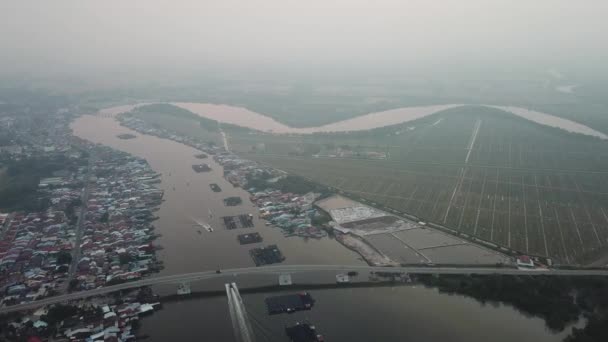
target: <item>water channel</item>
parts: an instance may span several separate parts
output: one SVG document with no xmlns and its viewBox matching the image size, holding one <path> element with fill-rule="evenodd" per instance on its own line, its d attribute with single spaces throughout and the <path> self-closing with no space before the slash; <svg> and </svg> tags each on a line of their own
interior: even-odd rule
<svg viewBox="0 0 608 342">
<path fill-rule="evenodd" d="M 253 319 L 258 341 L 286 340 L 283 330 L 285 326 L 303 319 L 310 319 L 329 341 L 561 341 L 565 335 L 548 332 L 542 320 L 525 316 L 510 307 L 501 305 L 482 305 L 470 298 L 440 294 L 436 290 L 410 286 L 396 287 L 317 290 L 314 295 L 318 303 L 312 311 L 285 316 L 267 316 L 263 302 L 264 294 L 244 294 L 244 302 Z M 155 222 L 158 232 L 164 236 L 157 241 L 165 248 L 158 253 L 166 266 L 161 274 L 174 274 L 222 268 L 247 267 L 254 265 L 248 253 L 250 247 L 239 245 L 235 236 L 243 232 L 225 230 L 220 223 L 220 216 L 257 212 L 245 191 L 234 187 L 222 178 L 222 167 L 208 159 L 213 171 L 208 173 L 195 173 L 190 166 L 201 161 L 195 158 L 196 149 L 168 140 L 139 134 L 121 126 L 111 117 L 84 115 L 70 125 L 76 136 L 145 158 L 155 171 L 162 173 L 161 188 L 165 190 L 165 200 L 157 213 L 161 218 Z M 233 341 L 226 299 L 222 297 L 168 302 L 162 310 L 143 320 L 141 333 L 150 335 L 150 341 Z M 264 244 L 277 244 L 286 256 L 286 264 L 365 264 L 358 256 L 331 239 L 307 240 L 296 237 L 285 238 L 278 229 L 267 226 L 256 217 L 254 231 L 260 232 L 264 239 Z M 242 206 L 224 207 L 222 199 L 229 196 L 239 196 L 245 199 Z M 205 220 L 215 228 L 214 232 L 198 232 L 194 220 Z M 127 140 L 116 138 L 120 133 L 132 133 L 138 138 Z M 209 183 L 217 183 L 224 190 L 218 194 L 210 190 Z M 222 289 L 221 283 L 209 285 Z"/>
<path fill-rule="evenodd" d="M 307 134 L 325 132 L 345 132 L 366 130 L 408 122 L 434 114 L 449 109 L 464 106 L 463 104 L 432 105 L 428 106 L 398 108 L 385 111 L 367 114 L 321 126 L 315 127 L 297 128 L 291 127 L 279 122 L 268 116 L 254 112 L 242 107 L 204 103 L 177 102 L 172 104 L 190 111 L 202 117 L 222 122 L 241 126 L 260 131 L 282 134 Z M 569 132 L 587 135 L 603 139 L 608 139 L 607 135 L 588 126 L 557 116 L 520 107 L 510 106 L 482 105 L 486 107 L 501 110 L 522 118 L 539 124 L 564 130 Z M 119 106 L 104 109 L 100 111 L 109 117 L 120 113 L 127 112 L 145 103 Z"/>
</svg>

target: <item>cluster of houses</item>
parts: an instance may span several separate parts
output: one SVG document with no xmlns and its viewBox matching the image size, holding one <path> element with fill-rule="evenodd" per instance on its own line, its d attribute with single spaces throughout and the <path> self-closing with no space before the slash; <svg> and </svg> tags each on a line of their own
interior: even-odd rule
<svg viewBox="0 0 608 342">
<path fill-rule="evenodd" d="M 74 227 L 69 225 L 64 211 L 54 211 L 50 210 L 42 213 L 12 213 L 6 218 L 0 242 L 0 287 L 3 292 L 1 305 L 9 305 L 29 302 L 53 294 L 67 278 L 73 245 Z"/>
<path fill-rule="evenodd" d="M 3 294 L 0 305 L 10 305 L 28 302 L 49 296 L 65 288 L 74 244 L 76 216 L 73 209 L 79 204 L 82 191 L 82 186 L 85 175 L 86 169 L 82 167 L 71 172 L 65 171 L 59 175 L 62 180 L 61 184 L 41 187 L 38 193 L 40 197 L 48 199 L 50 204 L 47 210 L 40 212 L 26 212 L 22 211 L 0 214 L 0 290 Z"/>
<path fill-rule="evenodd" d="M 78 283 L 74 286 L 76 290 L 86 290 L 105 285 L 140 279 L 144 275 L 158 270 L 161 263 L 157 260 L 155 252 L 158 247 L 153 244 L 153 240 L 158 237 L 151 222 L 155 219 L 154 213 L 162 201 L 163 191 L 153 185 L 160 182 L 160 175 L 151 170 L 146 161 L 117 151 L 105 150 L 95 163 L 93 169 L 96 176 L 92 176 L 80 246 L 81 254 L 76 266 L 76 278 Z"/>
<path fill-rule="evenodd" d="M 260 192 L 256 192 L 251 195 L 251 200 L 259 207 L 260 217 L 268 221 L 269 223 L 282 229 L 287 236 L 295 236 L 319 238 L 327 236 L 327 232 L 320 227 L 312 224 L 312 219 L 320 213 L 312 206 L 318 195 L 313 193 L 308 193 L 304 195 L 298 195 L 291 193 L 283 193 L 277 190 L 268 190 Z"/>
<path fill-rule="evenodd" d="M 210 154 L 214 154 L 223 150 L 223 148 L 217 146 L 213 143 L 189 136 L 184 136 L 164 128 L 154 127 L 137 117 L 125 113 L 117 117 L 118 120 L 122 125 L 135 131 L 144 134 L 151 135 L 181 143 Z"/>
<path fill-rule="evenodd" d="M 262 166 L 254 161 L 243 159 L 236 155 L 229 153 L 219 153 L 214 156 L 215 161 L 222 165 L 224 172 L 224 178 L 234 186 L 243 187 L 247 185 L 249 177 L 254 177 L 263 174 L 275 174 L 279 176 L 281 175 L 271 168 Z"/>
<path fill-rule="evenodd" d="M 22 315 L 3 326 L 0 332 L 0 339 L 4 338 L 8 340 L 33 342 L 46 341 L 76 341 L 91 342 L 95 341 L 116 342 L 136 341 L 138 338 L 137 333 L 138 323 L 141 317 L 151 314 L 162 307 L 157 298 L 148 287 L 134 293 L 128 294 L 117 300 L 111 297 L 103 297 L 90 301 L 80 301 L 75 303 L 46 306 L 28 314 Z"/>
<path fill-rule="evenodd" d="M 327 235 L 326 231 L 312 224 L 312 219 L 320 213 L 312 206 L 319 195 L 312 193 L 301 195 L 290 193 L 284 193 L 273 188 L 273 183 L 285 175 L 281 172 L 253 161 L 247 160 L 230 153 L 221 153 L 214 156 L 214 160 L 224 167 L 224 177 L 235 186 L 247 188 L 249 183 L 249 179 L 260 177 L 266 179 L 267 189 L 261 189 L 249 188 L 250 198 L 259 209 L 260 217 L 268 221 L 268 223 L 281 228 L 285 235 L 307 237 L 320 238 Z"/>
<path fill-rule="evenodd" d="M 69 124 L 73 115 L 64 109 L 50 114 L 45 110 L 39 115 L 26 108 L 11 108 L 5 112 L 1 107 L 0 131 L 9 137 L 0 147 L 0 157 L 5 161 L 18 161 L 39 158 L 65 161 L 65 168 L 40 179 L 35 199 L 45 204 L 42 211 L 19 210 L 0 213 L 0 306 L 26 303 L 68 291 L 96 287 L 112 282 L 137 278 L 160 267 L 155 255 L 156 246 L 151 243 L 155 236 L 151 222 L 154 218 L 153 212 L 162 201 L 163 192 L 153 185 L 161 181 L 144 160 L 134 158 L 113 150 L 95 145 L 73 136 Z M 92 299 L 66 305 L 47 306 L 35 312 L 5 317 L 0 323 L 0 340 L 39 341 L 53 340 L 72 341 L 134 341 L 138 317 L 154 311 L 158 304 L 154 298 L 133 297 L 123 296 L 117 300 L 111 297 Z M 92 178 L 86 166 L 87 154 L 97 154 Z M 64 307 L 74 308 L 72 314 L 57 321 L 58 312 L 65 312 Z M 86 206 L 86 214 L 80 226 L 79 218 L 82 206 Z M 89 196 L 85 190 L 90 179 Z"/>
</svg>

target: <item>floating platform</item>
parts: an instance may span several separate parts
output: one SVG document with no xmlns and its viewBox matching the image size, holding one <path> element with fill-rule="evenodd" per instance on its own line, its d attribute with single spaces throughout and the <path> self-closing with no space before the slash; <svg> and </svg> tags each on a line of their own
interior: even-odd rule
<svg viewBox="0 0 608 342">
<path fill-rule="evenodd" d="M 241 204 L 242 202 L 242 201 L 241 197 L 235 196 L 231 197 L 229 197 L 224 199 L 223 201 L 225 206 L 236 206 Z"/>
<path fill-rule="evenodd" d="M 212 191 L 216 192 L 220 192 L 222 191 L 220 187 L 215 183 L 213 183 L 209 185 L 212 190 Z"/>
<path fill-rule="evenodd" d="M 245 234 L 241 234 L 237 236 L 238 242 L 242 245 L 262 242 L 263 240 L 260 234 L 256 232 L 255 233 Z"/>
<path fill-rule="evenodd" d="M 285 258 L 281 252 L 276 245 L 270 245 L 266 247 L 255 248 L 250 250 L 250 254 L 256 266 L 260 266 L 284 262 Z"/>
<path fill-rule="evenodd" d="M 131 139 L 133 139 L 137 137 L 137 136 L 132 134 L 126 133 L 124 134 L 120 134 L 116 136 L 120 139 L 126 140 Z"/>
<path fill-rule="evenodd" d="M 193 170 L 198 173 L 211 171 L 211 169 L 208 164 L 202 163 L 204 164 L 198 164 L 192 165 Z"/>
<path fill-rule="evenodd" d="M 253 214 L 242 214 L 237 216 L 226 216 L 222 217 L 226 229 L 231 230 L 241 228 L 254 228 L 253 218 Z"/>
<path fill-rule="evenodd" d="M 308 292 L 301 292 L 303 293 L 292 294 L 288 295 L 276 296 L 266 298 L 265 301 L 269 315 L 279 314 L 284 313 L 293 313 L 298 311 L 311 310 L 314 305 L 315 301 L 312 297 Z"/>
<path fill-rule="evenodd" d="M 322 335 L 317 334 L 315 326 L 305 322 L 299 322 L 292 326 L 285 329 L 287 335 L 291 341 L 296 342 L 321 342 L 325 341 Z"/>
</svg>

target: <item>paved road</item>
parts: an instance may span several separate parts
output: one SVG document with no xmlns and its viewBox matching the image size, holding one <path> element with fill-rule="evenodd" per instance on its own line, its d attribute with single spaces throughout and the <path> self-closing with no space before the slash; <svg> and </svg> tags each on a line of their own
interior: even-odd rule
<svg viewBox="0 0 608 342">
<path fill-rule="evenodd" d="M 220 130 L 223 140 L 224 147 L 227 152 L 231 152 L 230 151 L 229 147 L 226 133 L 222 130 Z"/>
<path fill-rule="evenodd" d="M 241 275 L 260 274 L 269 275 L 287 273 L 293 274 L 300 273 L 327 271 L 339 273 L 351 271 L 366 272 L 400 272 L 424 274 L 487 274 L 522 275 L 576 276 L 608 276 L 608 270 L 522 270 L 510 268 L 470 267 L 387 267 L 332 265 L 287 265 L 283 266 L 272 266 L 229 269 L 222 270 L 219 274 L 214 271 L 207 271 L 147 278 L 142 280 L 85 291 L 56 296 L 30 303 L 0 308 L 0 314 L 32 309 L 45 305 L 80 299 L 143 286 L 149 286 L 161 284 L 178 284 L 184 282 L 192 282 L 228 276 L 232 276 L 231 281 L 234 281 L 234 277 Z"/>
<path fill-rule="evenodd" d="M 81 248 L 80 248 L 82 236 L 82 229 L 84 224 L 87 207 L 88 199 L 91 190 L 90 183 L 91 185 L 90 179 L 93 173 L 93 164 L 95 160 L 95 156 L 91 153 L 89 157 L 88 168 L 87 173 L 85 177 L 85 188 L 81 197 L 82 202 L 76 226 L 75 246 L 72 255 L 72 260 L 69 271 L 68 279 L 69 280 L 65 282 L 66 286 L 66 291 L 70 280 L 72 280 L 74 277 L 78 262 L 81 256 Z"/>
</svg>

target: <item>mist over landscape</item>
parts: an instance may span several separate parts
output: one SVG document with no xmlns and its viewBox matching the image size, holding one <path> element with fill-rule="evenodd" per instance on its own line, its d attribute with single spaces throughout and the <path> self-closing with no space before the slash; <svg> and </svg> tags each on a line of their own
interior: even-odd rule
<svg viewBox="0 0 608 342">
<path fill-rule="evenodd" d="M 109 71 L 124 72 L 143 72 L 165 76 L 170 71 L 182 72 L 217 69 L 255 75 L 257 70 L 274 69 L 294 74 L 300 71 L 312 78 L 323 76 L 308 74 L 315 69 L 342 71 L 361 69 L 363 74 L 376 70 L 391 74 L 431 72 L 435 69 L 457 75 L 476 70 L 487 74 L 488 68 L 500 75 L 510 71 L 537 69 L 539 73 L 552 69 L 585 73 L 601 68 L 608 52 L 603 41 L 606 26 L 604 18 L 608 8 L 604 2 L 539 1 L 514 3 L 510 1 L 377 1 L 373 6 L 362 0 L 309 1 L 305 2 L 272 0 L 261 3 L 234 0 L 222 1 L 60 1 L 49 2 L 29 1 L 2 1 L 2 31 L 0 38 L 3 48 L 2 71 L 27 71 L 46 74 L 74 73 L 87 70 L 92 74 Z"/>
<path fill-rule="evenodd" d="M 604 61 L 608 56 L 608 49 L 602 42 L 606 27 L 604 17 L 608 7 L 604 2 L 538 1 L 514 4 L 510 1 L 379 1 L 372 6 L 366 1 L 265 1 L 261 4 L 244 1 L 52 1 L 2 1 L 2 18 L 0 68 L 3 88 L 46 89 L 57 95 L 89 97 L 94 101 L 107 98 L 171 100 L 222 103 L 239 105 L 297 126 L 325 124 L 376 111 L 409 106 L 457 103 L 519 105 L 562 112 L 567 116 L 596 114 L 598 105 L 606 106 L 603 90 L 608 74 Z M 580 102 L 585 102 L 587 113 L 573 113 Z"/>
<path fill-rule="evenodd" d="M 411 0 L 264 0 L 0 1 L 0 341 L 236 341 L 548 341 L 584 342 L 608 340 L 608 47 L 608 3 L 603 1 Z"/>
</svg>

